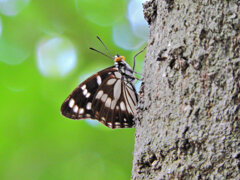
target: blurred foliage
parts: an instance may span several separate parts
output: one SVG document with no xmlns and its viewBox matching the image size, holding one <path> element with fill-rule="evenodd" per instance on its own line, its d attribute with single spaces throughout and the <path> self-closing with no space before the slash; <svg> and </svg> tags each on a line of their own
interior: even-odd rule
<svg viewBox="0 0 240 180">
<path fill-rule="evenodd" d="M 41 179 L 45 180 L 50 179 L 66 180 L 83 179 L 116 179 L 130 179 L 132 164 L 134 144 L 134 129 L 125 129 L 111 130 L 100 124 L 90 124 L 83 120 L 75 121 L 65 118 L 59 114 L 61 104 L 73 89 L 79 84 L 81 79 L 113 64 L 113 62 L 101 55 L 89 50 L 90 45 L 104 52 L 104 49 L 98 41 L 96 35 L 100 36 L 113 54 L 119 53 L 126 56 L 128 62 L 132 65 L 132 57 L 140 49 L 126 50 L 117 47 L 113 40 L 112 30 L 114 25 L 119 21 L 124 21 L 128 24 L 127 15 L 127 8 L 129 1 L 125 0 L 116 1 L 112 0 L 99 1 L 95 0 L 65 0 L 61 1 L 53 0 L 44 1 L 40 0 L 8 0 L 9 5 L 0 0 L 0 102 L 0 179 L 15 180 Z M 53 76 L 41 73 L 37 54 L 41 43 L 56 37 L 66 39 L 71 43 L 77 58 L 73 68 L 64 76 Z M 137 58 L 137 71 L 141 73 L 144 53 Z M 60 50 L 65 47 L 61 45 Z M 44 49 L 39 53 L 44 53 Z"/>
</svg>

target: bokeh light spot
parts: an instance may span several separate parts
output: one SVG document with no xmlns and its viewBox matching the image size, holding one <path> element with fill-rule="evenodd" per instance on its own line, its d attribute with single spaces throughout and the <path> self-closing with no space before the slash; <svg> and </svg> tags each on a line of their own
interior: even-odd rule
<svg viewBox="0 0 240 180">
<path fill-rule="evenodd" d="M 99 127 L 100 126 L 100 122 L 99 122 L 96 120 L 90 119 L 86 119 L 86 123 L 93 127 Z"/>
<path fill-rule="evenodd" d="M 25 60 L 26 60 L 29 55 L 29 52 L 25 49 L 16 43 L 11 42 L 6 40 L 2 37 L 0 39 L 0 61 L 1 61 L 7 64 L 12 65 L 17 65 L 21 63 Z"/>
<path fill-rule="evenodd" d="M 70 72 L 76 65 L 77 59 L 77 55 L 75 49 L 73 45 L 68 39 L 60 37 L 53 37 L 53 38 L 45 40 L 39 43 L 38 47 L 37 48 L 37 59 L 38 67 L 40 71 L 44 76 L 53 77 L 64 76 Z"/>
<path fill-rule="evenodd" d="M 30 0 L 0 0 L 0 12 L 5 15 L 10 16 L 14 16 L 18 14 L 23 8 L 29 4 Z"/>
<path fill-rule="evenodd" d="M 138 80 L 134 85 L 137 92 L 141 91 L 140 90 L 140 89 L 142 82 L 141 80 Z"/>
<path fill-rule="evenodd" d="M 2 33 L 2 22 L 0 18 L 0 37 Z"/>
<path fill-rule="evenodd" d="M 143 11 L 142 3 L 146 1 L 147 0 L 131 0 L 128 5 L 128 19 L 131 25 L 132 30 L 135 36 L 139 37 L 140 38 L 147 40 L 148 38 L 148 25 L 145 19 L 144 20 Z"/>
<path fill-rule="evenodd" d="M 129 24 L 125 22 L 119 22 L 115 24 L 113 28 L 113 39 L 116 45 L 124 49 L 128 50 L 132 50 L 140 48 L 145 42 L 145 40 L 138 38 L 134 35 Z"/>
<path fill-rule="evenodd" d="M 120 1 L 106 0 L 99 2 L 98 2 L 95 0 L 75 0 L 75 4 L 77 11 L 81 17 L 86 17 L 86 19 L 100 26 L 109 26 L 113 25 L 114 21 L 119 18 L 124 17 L 125 13 L 125 8 L 126 6 L 124 1 Z"/>
</svg>

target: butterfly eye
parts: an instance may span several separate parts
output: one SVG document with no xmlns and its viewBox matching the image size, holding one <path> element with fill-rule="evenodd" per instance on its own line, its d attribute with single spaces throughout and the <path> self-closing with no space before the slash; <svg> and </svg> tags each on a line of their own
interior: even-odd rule
<svg viewBox="0 0 240 180">
<path fill-rule="evenodd" d="M 114 61 L 117 62 L 121 61 L 123 59 L 121 57 L 115 56 Z"/>
<path fill-rule="evenodd" d="M 119 62 L 123 60 L 125 61 L 125 57 L 123 56 L 115 56 L 114 60 L 115 62 Z"/>
<path fill-rule="evenodd" d="M 120 56 L 122 60 L 124 60 L 125 62 L 125 57 L 124 56 Z"/>
</svg>

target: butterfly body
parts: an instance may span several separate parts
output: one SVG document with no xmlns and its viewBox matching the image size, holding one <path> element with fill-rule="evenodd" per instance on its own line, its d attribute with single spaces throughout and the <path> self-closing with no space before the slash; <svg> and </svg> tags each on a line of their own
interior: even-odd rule
<svg viewBox="0 0 240 180">
<path fill-rule="evenodd" d="M 138 101 L 138 96 L 133 83 L 137 79 L 134 75 L 134 70 L 130 66 L 125 60 L 125 57 L 117 55 L 114 57 L 115 65 L 101 71 L 93 75 L 79 85 L 67 98 L 64 102 L 61 107 L 61 113 L 65 116 L 72 119 L 93 119 L 97 120 L 112 129 L 117 128 L 131 128 L 134 124 L 133 120 L 136 110 L 136 105 Z"/>
<path fill-rule="evenodd" d="M 122 76 L 124 79 L 126 81 L 130 83 L 131 83 L 137 78 L 134 75 L 134 71 L 132 69 L 129 64 L 124 61 L 119 61 L 121 62 L 115 62 L 115 67 L 119 70 L 122 75 Z"/>
</svg>

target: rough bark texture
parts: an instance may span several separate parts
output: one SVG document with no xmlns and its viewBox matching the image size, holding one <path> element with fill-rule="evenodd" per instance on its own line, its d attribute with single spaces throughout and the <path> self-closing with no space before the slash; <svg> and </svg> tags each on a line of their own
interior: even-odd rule
<svg viewBox="0 0 240 180">
<path fill-rule="evenodd" d="M 195 0 L 191 1 L 185 0 L 157 0 L 144 3 L 144 15 L 150 26 L 150 32 L 143 75 L 143 81 L 138 108 L 138 114 L 136 118 L 136 131 L 135 148 L 132 175 L 132 179 L 240 179 L 240 53 L 240 2 L 236 0 L 229 1 L 219 0 Z"/>
</svg>

